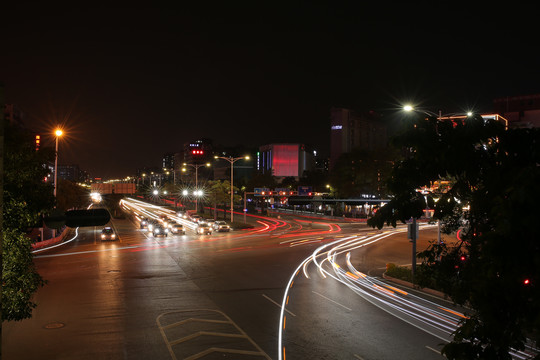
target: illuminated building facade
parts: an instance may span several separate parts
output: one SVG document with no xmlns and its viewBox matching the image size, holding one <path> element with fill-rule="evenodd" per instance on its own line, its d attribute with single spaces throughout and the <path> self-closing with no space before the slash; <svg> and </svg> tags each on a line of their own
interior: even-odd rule
<svg viewBox="0 0 540 360">
<path fill-rule="evenodd" d="M 314 152 L 306 151 L 304 144 L 269 144 L 260 147 L 257 156 L 257 169 L 265 173 L 269 172 L 276 178 L 281 179 L 288 177 L 300 178 L 306 170 L 313 170 L 315 167 Z"/>
</svg>

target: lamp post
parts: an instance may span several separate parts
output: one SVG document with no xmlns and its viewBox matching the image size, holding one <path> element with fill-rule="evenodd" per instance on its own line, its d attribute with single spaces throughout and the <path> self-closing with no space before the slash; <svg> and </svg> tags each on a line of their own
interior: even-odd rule
<svg viewBox="0 0 540 360">
<path fill-rule="evenodd" d="M 404 111 L 409 112 L 417 111 L 426 114 L 426 115 L 436 117 L 437 121 L 435 125 L 435 129 L 437 136 L 440 136 L 439 132 L 438 125 L 443 119 L 445 120 L 464 119 L 473 115 L 473 112 L 467 112 L 466 115 L 448 114 L 442 115 L 441 110 L 439 110 L 437 114 L 433 112 L 422 109 L 416 109 L 410 105 L 405 105 L 403 108 Z M 417 219 L 413 217 L 413 224 L 412 226 L 414 230 L 410 233 L 412 245 L 412 273 L 414 278 L 415 273 L 416 257 L 416 248 L 417 234 L 416 236 Z M 441 245 L 441 232 L 440 234 L 441 225 L 440 220 L 437 220 L 438 234 L 438 244 Z M 427 198 L 426 200 L 426 219 L 428 216 Z"/>
<path fill-rule="evenodd" d="M 198 198 L 201 194 L 201 193 L 198 188 L 198 170 L 199 168 L 204 166 L 208 167 L 212 165 L 210 163 L 202 164 L 191 164 L 183 163 L 183 166 L 190 166 L 195 168 L 195 192 L 194 190 L 196 210 L 198 213 Z M 184 169 L 183 167 L 182 171 L 186 171 L 185 167 Z"/>
<path fill-rule="evenodd" d="M 216 156 L 213 158 L 218 159 L 223 159 L 229 162 L 231 166 L 231 179 L 230 183 L 231 187 L 230 192 L 231 193 L 230 198 L 231 196 L 230 202 L 230 206 L 231 219 L 230 221 L 232 225 L 234 217 L 233 214 L 233 198 L 234 194 L 233 189 L 233 173 L 234 163 L 239 160 L 244 159 L 249 160 L 250 158 L 249 156 L 237 157 L 236 158 L 232 157 L 226 157 Z"/>
<path fill-rule="evenodd" d="M 61 129 L 57 129 L 55 132 L 56 137 L 55 142 L 55 161 L 54 180 L 54 196 L 56 199 L 57 191 L 57 177 L 58 157 L 58 140 L 61 135 L 62 137 L 63 132 Z"/>
</svg>

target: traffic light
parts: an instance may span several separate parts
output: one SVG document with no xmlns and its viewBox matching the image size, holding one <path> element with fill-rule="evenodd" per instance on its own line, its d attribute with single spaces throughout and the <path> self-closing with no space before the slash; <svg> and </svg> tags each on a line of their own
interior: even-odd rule
<svg viewBox="0 0 540 360">
<path fill-rule="evenodd" d="M 40 135 L 35 135 L 35 150 L 38 151 L 40 147 Z"/>
</svg>

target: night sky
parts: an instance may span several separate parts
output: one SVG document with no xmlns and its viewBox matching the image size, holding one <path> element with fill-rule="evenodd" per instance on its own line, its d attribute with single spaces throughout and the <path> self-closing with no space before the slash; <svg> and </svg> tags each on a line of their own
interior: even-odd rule
<svg viewBox="0 0 540 360">
<path fill-rule="evenodd" d="M 289 1 L 285 2 L 206 2 L 196 6 L 146 7 L 116 7 L 109 2 L 101 8 L 93 3 L 75 3 L 74 7 L 56 7 L 49 2 L 39 5 L 3 6 L 0 60 L 0 82 L 4 83 L 6 101 L 23 109 L 27 126 L 43 133 L 52 132 L 56 123 L 63 124 L 68 136 L 60 141 L 59 163 L 77 164 L 93 176 L 106 178 L 133 175 L 137 167 L 159 166 L 163 153 L 181 151 L 183 143 L 209 137 L 216 145 L 257 147 L 268 143 L 291 142 L 312 145 L 325 155 L 329 155 L 329 113 L 332 106 L 348 107 L 361 111 L 375 110 L 384 113 L 395 113 L 405 101 L 435 112 L 491 111 L 492 98 L 540 93 L 539 32 L 533 9 L 515 8 L 488 9 L 450 8 L 439 4 L 431 7 L 397 8 L 386 2 L 382 6 L 344 5 Z"/>
</svg>

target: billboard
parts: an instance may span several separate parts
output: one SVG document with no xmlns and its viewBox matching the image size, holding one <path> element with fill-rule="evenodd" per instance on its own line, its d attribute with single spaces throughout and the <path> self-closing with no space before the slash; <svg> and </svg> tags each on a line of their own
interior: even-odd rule
<svg viewBox="0 0 540 360">
<path fill-rule="evenodd" d="M 272 163 L 273 175 L 279 177 L 299 177 L 299 144 L 274 144 L 272 150 Z"/>
</svg>

